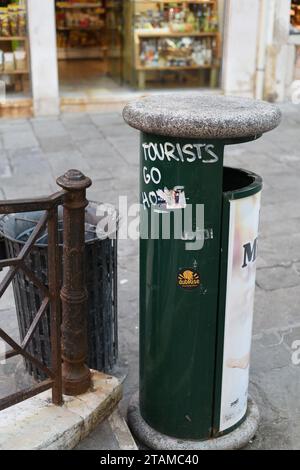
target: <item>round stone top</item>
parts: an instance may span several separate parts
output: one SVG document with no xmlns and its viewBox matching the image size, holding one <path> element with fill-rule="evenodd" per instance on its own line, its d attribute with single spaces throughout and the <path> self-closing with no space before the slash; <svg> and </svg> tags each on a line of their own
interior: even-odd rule
<svg viewBox="0 0 300 470">
<path fill-rule="evenodd" d="M 187 138 L 212 139 L 229 139 L 253 137 L 273 129 L 280 123 L 281 113 L 277 106 L 262 101 L 245 98 L 202 95 L 198 93 L 173 93 L 169 94 L 154 95 L 131 102 L 124 108 L 123 115 L 125 121 L 131 126 L 143 132 L 160 135 Z"/>
</svg>

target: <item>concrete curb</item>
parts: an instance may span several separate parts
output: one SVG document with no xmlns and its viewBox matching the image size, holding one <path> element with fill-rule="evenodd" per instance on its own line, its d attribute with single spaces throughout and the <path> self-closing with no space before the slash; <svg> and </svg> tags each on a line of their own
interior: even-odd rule
<svg viewBox="0 0 300 470">
<path fill-rule="evenodd" d="M 98 424 L 109 416 L 117 406 L 122 396 L 122 387 L 116 378 L 92 370 L 92 389 L 78 397 L 70 397 L 64 396 L 64 404 L 60 407 L 53 405 L 51 401 L 51 391 L 47 391 L 7 409 L 1 412 L 0 429 L 0 450 L 65 450 L 72 449 L 92 432 Z"/>
<path fill-rule="evenodd" d="M 253 400 L 249 400 L 247 415 L 245 421 L 236 429 L 230 433 L 221 437 L 203 441 L 186 440 L 182 440 L 167 436 L 156 431 L 145 422 L 140 413 L 138 393 L 136 393 L 131 400 L 128 411 L 128 421 L 130 429 L 139 441 L 151 449 L 160 450 L 236 450 L 245 447 L 253 437 L 257 430 L 259 422 L 259 411 L 257 405 Z"/>
</svg>

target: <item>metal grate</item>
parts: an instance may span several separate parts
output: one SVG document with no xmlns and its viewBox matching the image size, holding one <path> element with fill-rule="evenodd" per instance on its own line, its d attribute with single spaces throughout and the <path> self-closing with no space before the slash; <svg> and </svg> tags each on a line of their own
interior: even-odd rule
<svg viewBox="0 0 300 470">
<path fill-rule="evenodd" d="M 87 330 L 88 350 L 87 365 L 92 369 L 110 373 L 116 363 L 118 355 L 117 293 L 117 232 L 114 239 L 103 237 L 99 239 L 96 232 L 99 219 L 96 215 L 98 203 L 90 202 L 85 211 L 86 215 L 85 230 L 85 276 L 88 295 L 87 300 Z M 20 336 L 23 341 L 37 311 L 43 303 L 43 294 L 37 286 L 23 271 L 19 271 L 13 281 L 13 285 Z M 24 214 L 13 214 L 3 217 L 0 221 L 0 230 L 4 236 L 7 255 L 12 258 L 16 257 L 35 229 L 41 214 L 37 212 Z M 26 261 L 27 269 L 33 272 L 43 285 L 48 285 L 48 254 L 47 250 L 48 238 L 47 227 L 43 227 Z M 48 367 L 51 363 L 51 319 L 50 310 L 47 306 L 45 313 L 31 339 L 28 349 L 32 355 L 39 357 Z M 38 380 L 47 378 L 44 371 L 25 358 L 26 370 Z M 59 260 L 62 264 L 63 252 L 63 229 L 62 212 L 59 207 L 58 216 Z M 116 211 L 110 217 L 117 218 Z M 117 219 L 115 223 L 117 230 Z"/>
</svg>

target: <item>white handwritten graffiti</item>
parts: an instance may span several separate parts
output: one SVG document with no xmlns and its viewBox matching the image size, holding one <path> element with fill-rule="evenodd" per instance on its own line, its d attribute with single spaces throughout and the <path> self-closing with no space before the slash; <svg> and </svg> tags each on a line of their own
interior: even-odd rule
<svg viewBox="0 0 300 470">
<path fill-rule="evenodd" d="M 182 145 L 179 143 L 174 144 L 169 142 L 157 143 L 150 142 L 150 143 L 142 143 L 145 161 L 154 161 L 158 160 L 162 161 L 166 160 L 170 162 L 172 161 L 192 163 L 199 160 L 203 163 L 209 164 L 218 162 L 219 159 L 214 150 L 214 144 L 196 144 L 189 143 Z"/>
</svg>

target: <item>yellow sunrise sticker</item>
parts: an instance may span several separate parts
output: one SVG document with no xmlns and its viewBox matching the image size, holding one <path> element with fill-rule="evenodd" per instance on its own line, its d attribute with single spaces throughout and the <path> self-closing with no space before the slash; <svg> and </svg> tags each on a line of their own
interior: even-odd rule
<svg viewBox="0 0 300 470">
<path fill-rule="evenodd" d="M 179 272 L 177 279 L 177 284 L 182 288 L 187 289 L 191 289 L 196 288 L 200 286 L 200 277 L 198 272 L 192 269 L 184 269 Z"/>
</svg>

